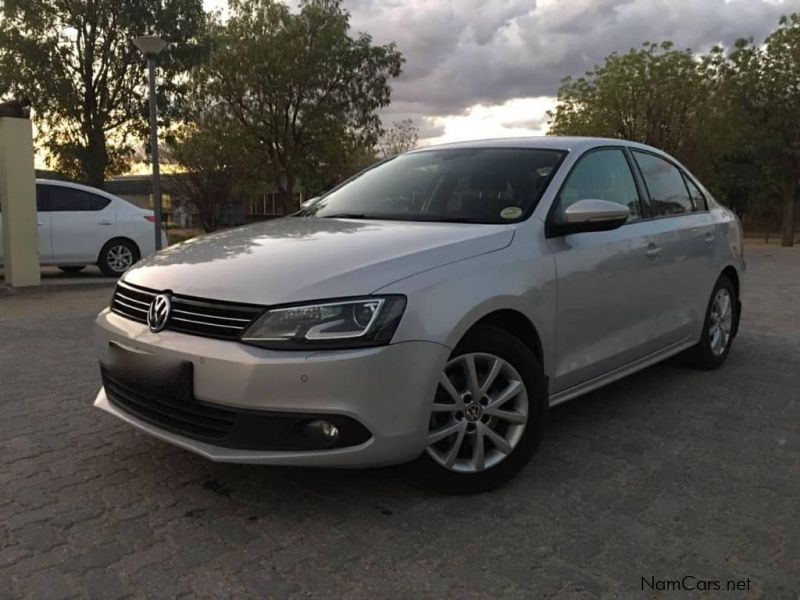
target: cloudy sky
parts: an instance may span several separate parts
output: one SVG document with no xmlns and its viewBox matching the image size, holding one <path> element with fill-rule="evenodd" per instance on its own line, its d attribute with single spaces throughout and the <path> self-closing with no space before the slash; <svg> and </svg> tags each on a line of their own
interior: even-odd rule
<svg viewBox="0 0 800 600">
<path fill-rule="evenodd" d="M 376 43 L 396 42 L 406 59 L 404 73 L 393 85 L 393 104 L 381 114 L 386 126 L 399 119 L 412 118 L 419 129 L 424 143 L 502 136 L 545 134 L 547 110 L 553 107 L 559 82 L 566 75 L 580 76 L 614 50 L 623 52 L 646 41 L 672 40 L 678 47 L 703 51 L 716 44 L 730 44 L 739 37 L 751 37 L 760 42 L 776 25 L 780 15 L 800 10 L 800 0 L 342 0 L 350 13 L 353 30 L 371 33 Z M 226 0 L 205 0 L 207 8 L 225 8 Z M 296 6 L 297 0 L 287 0 L 290 6 Z"/>
</svg>

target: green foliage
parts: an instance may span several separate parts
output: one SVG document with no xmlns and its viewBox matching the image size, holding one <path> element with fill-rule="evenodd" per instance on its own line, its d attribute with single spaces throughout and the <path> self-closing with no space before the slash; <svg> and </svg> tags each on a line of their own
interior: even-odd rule
<svg viewBox="0 0 800 600">
<path fill-rule="evenodd" d="M 403 119 L 405 120 L 395 121 L 391 127 L 385 131 L 380 140 L 378 146 L 378 151 L 383 158 L 387 158 L 401 153 L 409 151 L 417 147 L 419 138 L 419 131 L 412 119 Z"/>
<path fill-rule="evenodd" d="M 304 0 L 295 14 L 285 4 L 271 0 L 232 0 L 230 17 L 225 24 L 216 23 L 211 58 L 207 69 L 209 90 L 238 122 L 251 141 L 243 146 L 254 150 L 244 160 L 253 167 L 268 172 L 281 194 L 286 210 L 294 210 L 293 191 L 299 179 L 308 190 L 322 185 L 353 169 L 351 157 L 364 154 L 361 149 L 374 146 L 381 132 L 380 121 L 375 111 L 390 102 L 389 80 L 400 74 L 403 59 L 393 45 L 375 46 L 367 34 L 350 37 L 349 16 L 338 0 Z"/>
<path fill-rule="evenodd" d="M 767 37 L 763 45 L 755 47 L 751 41 L 740 41 L 730 57 L 732 103 L 735 110 L 747 119 L 749 138 L 744 142 L 754 149 L 755 162 L 760 168 L 767 206 L 771 205 L 783 213 L 783 245 L 793 245 L 795 208 L 800 180 L 800 13 L 781 18 L 778 28 Z M 779 206 L 774 206 L 777 198 Z"/>
<path fill-rule="evenodd" d="M 170 134 L 164 153 L 165 162 L 179 165 L 182 169 L 167 182 L 167 189 L 172 195 L 174 201 L 186 203 L 199 215 L 201 225 L 206 233 L 218 229 L 226 207 L 238 200 L 248 178 L 252 173 L 241 159 L 242 145 L 247 140 L 237 120 L 206 91 L 206 75 L 201 67 L 191 73 L 189 81 L 190 92 L 183 97 L 181 105 L 184 121 Z"/>
<path fill-rule="evenodd" d="M 550 134 L 621 138 L 648 144 L 663 149 L 696 168 L 700 175 L 710 172 L 705 160 L 715 139 L 716 127 L 721 120 L 713 77 L 713 66 L 697 59 L 690 50 L 675 50 L 670 42 L 656 44 L 647 42 L 640 50 L 631 49 L 627 54 L 613 54 L 606 58 L 605 63 L 579 79 L 564 78 L 558 92 L 558 106 L 550 114 Z"/>
<path fill-rule="evenodd" d="M 31 99 L 42 146 L 47 150 L 51 166 L 71 177 L 102 187 L 105 176 L 123 170 L 132 151 L 131 142 L 146 126 L 146 100 L 145 61 L 131 41 L 138 36 L 148 34 L 161 36 L 171 44 L 160 58 L 160 72 L 163 82 L 160 93 L 165 120 L 172 116 L 166 99 L 182 92 L 182 85 L 177 75 L 201 56 L 197 42 L 206 21 L 200 0 L 4 0 L 0 23 L 0 90 Z"/>
</svg>

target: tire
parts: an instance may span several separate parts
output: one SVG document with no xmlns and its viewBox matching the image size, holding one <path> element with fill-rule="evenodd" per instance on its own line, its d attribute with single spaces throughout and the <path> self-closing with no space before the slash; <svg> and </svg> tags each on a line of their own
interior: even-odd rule
<svg viewBox="0 0 800 600">
<path fill-rule="evenodd" d="M 85 269 L 85 265 L 72 265 L 68 266 L 59 266 L 58 269 L 66 273 L 73 274 L 80 272 Z"/>
<path fill-rule="evenodd" d="M 539 445 L 544 432 L 548 408 L 547 387 L 541 364 L 526 345 L 507 331 L 492 326 L 478 325 L 471 330 L 453 351 L 444 370 L 442 381 L 449 381 L 449 392 L 445 383 L 440 383 L 433 402 L 428 431 L 428 446 L 417 462 L 418 471 L 429 486 L 450 494 L 469 494 L 489 491 L 508 481 L 526 465 Z M 474 365 L 475 384 L 469 385 L 469 362 Z M 482 440 L 483 453 L 476 450 L 476 443 Z M 482 396 L 476 402 L 473 397 L 475 390 Z M 490 378 L 495 382 L 486 388 Z"/>
<path fill-rule="evenodd" d="M 139 259 L 139 252 L 137 246 L 131 241 L 124 239 L 113 239 L 106 243 L 101 250 L 98 261 L 98 266 L 104 275 L 108 277 L 119 277 L 132 265 Z"/>
<path fill-rule="evenodd" d="M 738 327 L 739 313 L 739 304 L 735 286 L 727 276 L 721 275 L 717 281 L 711 295 L 707 308 L 701 337 L 699 342 L 685 353 L 685 357 L 688 364 L 693 367 L 704 370 L 714 370 L 722 365 L 729 353 Z M 727 312 L 720 317 L 720 301 L 724 302 L 725 297 L 729 298 Z"/>
</svg>

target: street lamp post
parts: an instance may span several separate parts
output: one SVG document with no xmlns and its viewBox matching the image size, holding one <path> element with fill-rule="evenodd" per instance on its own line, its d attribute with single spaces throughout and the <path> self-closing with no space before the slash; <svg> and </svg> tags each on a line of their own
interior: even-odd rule
<svg viewBox="0 0 800 600">
<path fill-rule="evenodd" d="M 162 248 L 161 224 L 162 220 L 162 200 L 160 188 L 160 175 L 157 124 L 156 77 L 155 67 L 157 57 L 167 44 L 164 40 L 153 36 L 143 36 L 135 39 L 134 44 L 147 57 L 149 84 L 149 104 L 150 136 L 152 168 L 152 178 L 154 213 L 155 243 L 156 252 Z"/>
</svg>

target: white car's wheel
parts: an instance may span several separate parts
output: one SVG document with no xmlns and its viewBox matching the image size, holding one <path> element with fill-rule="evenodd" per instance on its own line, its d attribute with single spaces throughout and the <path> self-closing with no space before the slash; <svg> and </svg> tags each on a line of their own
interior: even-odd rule
<svg viewBox="0 0 800 600">
<path fill-rule="evenodd" d="M 125 239 L 115 239 L 108 242 L 101 250 L 98 265 L 105 276 L 110 277 L 118 277 L 121 275 L 138 260 L 139 254 L 138 249 L 134 243 Z"/>
</svg>

